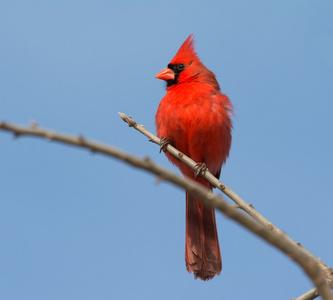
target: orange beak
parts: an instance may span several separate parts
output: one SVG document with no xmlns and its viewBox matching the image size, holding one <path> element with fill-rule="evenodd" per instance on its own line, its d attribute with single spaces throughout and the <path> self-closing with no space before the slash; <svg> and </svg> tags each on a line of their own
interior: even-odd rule
<svg viewBox="0 0 333 300">
<path fill-rule="evenodd" d="M 170 80 L 174 80 L 175 76 L 174 72 L 170 69 L 169 68 L 165 68 L 156 75 L 155 78 L 167 81 Z"/>
</svg>

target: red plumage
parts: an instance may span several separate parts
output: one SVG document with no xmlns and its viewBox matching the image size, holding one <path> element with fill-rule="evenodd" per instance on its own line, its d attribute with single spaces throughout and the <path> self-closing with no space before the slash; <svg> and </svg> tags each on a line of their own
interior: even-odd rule
<svg viewBox="0 0 333 300">
<path fill-rule="evenodd" d="M 229 154 L 231 143 L 231 135 L 232 125 L 231 120 L 232 106 L 228 97 L 221 93 L 219 85 L 214 74 L 203 65 L 194 49 L 194 38 L 191 34 L 183 44 L 169 64 L 167 68 L 158 73 L 155 77 L 167 81 L 167 93 L 161 101 L 157 111 L 155 119 L 157 134 L 160 138 L 167 138 L 175 148 L 199 163 L 205 163 L 210 172 L 219 178 L 222 166 Z M 186 192 L 186 232 L 185 255 L 186 267 L 189 272 L 194 272 L 194 276 L 204 280 L 210 279 L 221 272 L 222 264 L 215 219 L 215 214 L 214 210 L 203 206 L 196 198 Z M 175 157 L 166 152 L 166 155 L 171 162 L 178 167 L 183 175 L 194 180 L 194 171 Z M 208 188 L 212 188 L 208 181 L 199 176 L 195 180 Z"/>
</svg>

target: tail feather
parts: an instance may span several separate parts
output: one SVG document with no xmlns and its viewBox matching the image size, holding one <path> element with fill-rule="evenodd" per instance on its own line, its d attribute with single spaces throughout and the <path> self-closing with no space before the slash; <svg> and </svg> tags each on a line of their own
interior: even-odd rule
<svg viewBox="0 0 333 300">
<path fill-rule="evenodd" d="M 187 193 L 186 192 L 186 232 L 185 255 L 186 267 L 188 272 L 193 272 L 195 277 L 204 280 L 212 279 L 215 275 L 219 275 L 222 269 L 222 262 L 217 233 L 214 209 L 207 208 L 202 205 L 203 204 Z"/>
</svg>

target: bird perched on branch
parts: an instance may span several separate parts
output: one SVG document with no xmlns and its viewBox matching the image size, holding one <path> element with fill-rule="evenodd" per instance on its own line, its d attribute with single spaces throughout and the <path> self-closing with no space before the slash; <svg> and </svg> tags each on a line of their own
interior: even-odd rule
<svg viewBox="0 0 333 300">
<path fill-rule="evenodd" d="M 198 175 L 207 169 L 219 179 L 221 168 L 229 154 L 232 139 L 231 135 L 232 125 L 231 118 L 233 107 L 228 97 L 221 92 L 220 87 L 213 72 L 207 69 L 200 60 L 194 48 L 195 41 L 192 34 L 185 41 L 167 67 L 157 74 L 156 78 L 166 81 L 166 94 L 159 104 L 155 119 L 157 134 L 163 141 L 161 148 L 165 152 L 167 145 L 171 144 L 180 151 L 198 163 L 196 172 L 168 152 L 164 153 L 172 163 L 177 166 L 185 177 L 195 180 L 206 187 L 212 189 L 210 183 Z M 215 210 L 206 207 L 192 195 L 186 192 L 186 228 L 185 257 L 187 272 L 193 272 L 195 277 L 204 280 L 212 279 L 216 275 L 220 274 L 222 267 L 222 263 L 215 218 Z"/>
</svg>

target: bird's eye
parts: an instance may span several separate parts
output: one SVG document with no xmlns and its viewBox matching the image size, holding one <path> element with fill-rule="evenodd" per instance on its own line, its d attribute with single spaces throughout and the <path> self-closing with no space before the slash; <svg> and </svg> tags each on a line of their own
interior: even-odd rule
<svg viewBox="0 0 333 300">
<path fill-rule="evenodd" d="M 177 65 L 177 69 L 180 71 L 181 71 L 185 69 L 185 65 L 181 63 Z"/>
</svg>

